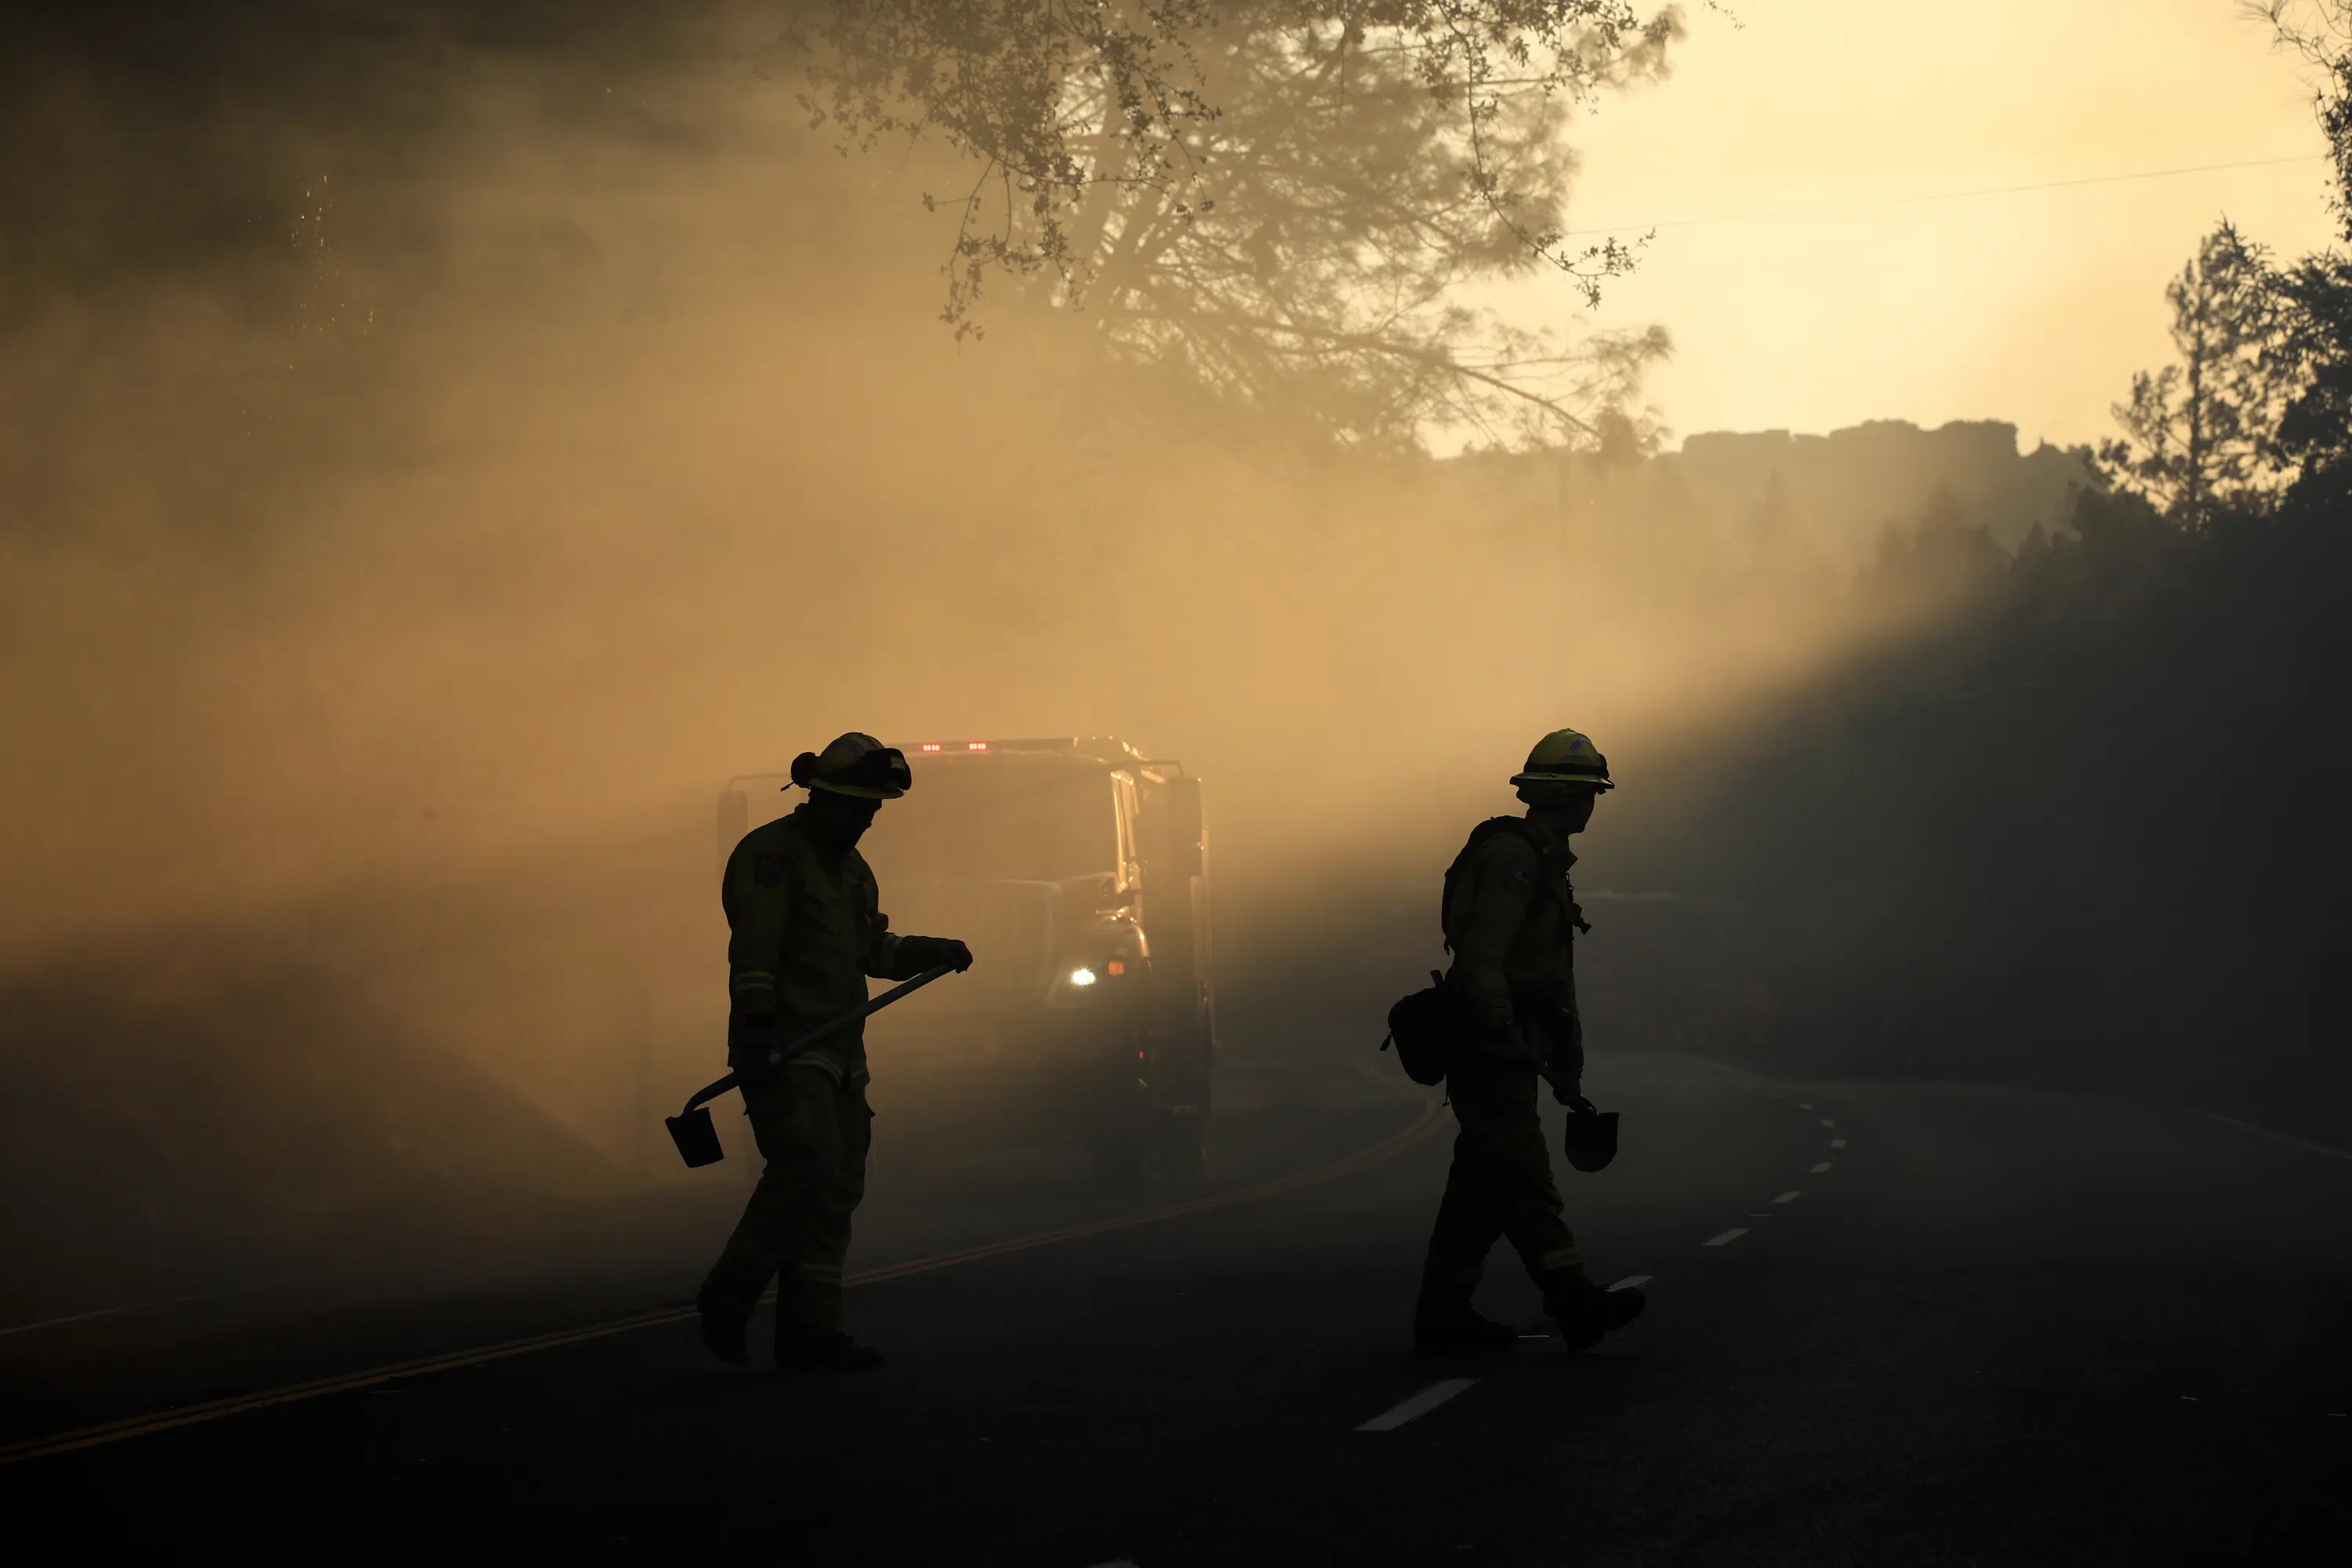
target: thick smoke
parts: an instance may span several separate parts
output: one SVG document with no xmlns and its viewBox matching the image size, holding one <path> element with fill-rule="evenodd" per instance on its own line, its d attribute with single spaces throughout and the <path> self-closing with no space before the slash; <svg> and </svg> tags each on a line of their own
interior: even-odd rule
<svg viewBox="0 0 2352 1568">
<path fill-rule="evenodd" d="M 1502 781 L 1533 735 L 1570 721 L 1599 735 L 1622 774 L 1892 626 L 1819 551 L 1643 490 L 1598 458 L 1511 470 L 1312 449 L 1269 422 L 1099 363 L 1080 318 L 1026 312 L 1006 289 L 982 342 L 958 345 L 936 321 L 950 234 L 918 198 L 957 176 L 920 148 L 845 161 L 807 130 L 753 23 L 695 11 L 623 26 L 572 6 L 469 14 L 284 5 L 221 27 L 163 9 L 68 7 L 13 21 L 0 303 L 0 807 L 10 824 L 0 921 L 14 1114 L 60 1130 L 35 1163 L 62 1191 L 126 1142 L 152 1152 L 147 1185 L 267 1215 L 409 1180 L 591 1187 L 633 1178 L 647 1113 L 716 1065 L 719 932 L 709 805 L 719 782 L 854 727 L 889 735 L 1126 734 L 1211 781 L 1229 1015 L 1240 1043 L 1274 1048 L 1358 1025 L 1434 952 L 1406 952 L 1431 880 L 1468 819 L 1510 806 Z M 480 1106 L 530 1130 L 488 1149 Z"/>
</svg>

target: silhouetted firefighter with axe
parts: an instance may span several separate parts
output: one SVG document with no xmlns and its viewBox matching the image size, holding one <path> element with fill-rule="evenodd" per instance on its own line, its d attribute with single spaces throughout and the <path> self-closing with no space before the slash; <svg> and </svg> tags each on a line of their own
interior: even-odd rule
<svg viewBox="0 0 2352 1568">
<path fill-rule="evenodd" d="M 905 756 L 867 735 L 853 732 L 794 761 L 791 779 L 810 793 L 791 814 L 748 832 L 732 852 L 723 876 L 722 900 L 730 929 L 730 1077 L 698 1094 L 670 1127 L 690 1165 L 719 1157 L 703 1100 L 739 1084 L 765 1167 L 738 1226 L 697 1297 L 701 1339 L 713 1354 L 731 1364 L 748 1363 L 747 1321 L 771 1278 L 778 1279 L 776 1358 L 780 1369 L 876 1368 L 882 1355 L 842 1331 L 843 1272 L 853 1214 L 862 1197 L 871 1134 L 862 1018 L 901 994 L 973 963 L 962 941 L 890 932 L 872 871 L 855 847 L 885 801 L 903 795 L 912 782 Z M 909 982 L 873 1003 L 866 999 L 867 976 Z"/>
</svg>

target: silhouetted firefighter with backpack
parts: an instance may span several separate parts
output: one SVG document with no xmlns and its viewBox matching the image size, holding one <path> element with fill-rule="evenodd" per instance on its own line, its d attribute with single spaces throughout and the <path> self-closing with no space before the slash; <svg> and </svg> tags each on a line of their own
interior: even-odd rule
<svg viewBox="0 0 2352 1568">
<path fill-rule="evenodd" d="M 1581 1094 L 1583 1051 L 1572 970 L 1572 940 L 1583 924 L 1571 888 L 1569 837 L 1587 826 L 1599 794 L 1612 787 L 1605 760 L 1584 734 L 1564 729 L 1542 738 L 1512 782 L 1528 808 L 1524 817 L 1497 817 L 1479 825 L 1446 874 L 1442 921 L 1454 964 L 1432 999 L 1450 1019 L 1441 1060 L 1459 1131 L 1444 1197 L 1430 1240 L 1414 1322 L 1415 1348 L 1429 1353 L 1508 1348 L 1517 1331 L 1478 1314 L 1471 1301 L 1493 1244 L 1507 1237 L 1543 1293 L 1546 1307 L 1570 1348 L 1584 1348 L 1634 1318 L 1645 1302 L 1638 1289 L 1604 1290 L 1590 1279 L 1563 1212 L 1538 1110 L 1538 1078 L 1572 1110 L 1571 1133 L 1600 1120 Z"/>
</svg>

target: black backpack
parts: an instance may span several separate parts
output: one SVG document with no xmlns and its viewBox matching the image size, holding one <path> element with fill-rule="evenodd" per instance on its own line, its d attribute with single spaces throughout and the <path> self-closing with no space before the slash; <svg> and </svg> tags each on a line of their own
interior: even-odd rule
<svg viewBox="0 0 2352 1568">
<path fill-rule="evenodd" d="M 1385 1051 L 1393 1042 L 1401 1064 L 1413 1082 L 1433 1086 L 1445 1079 L 1455 1045 L 1469 1033 L 1470 1020 L 1460 992 L 1437 971 L 1431 971 L 1432 985 L 1400 999 L 1387 1013 L 1388 1033 L 1380 1048 Z"/>
</svg>

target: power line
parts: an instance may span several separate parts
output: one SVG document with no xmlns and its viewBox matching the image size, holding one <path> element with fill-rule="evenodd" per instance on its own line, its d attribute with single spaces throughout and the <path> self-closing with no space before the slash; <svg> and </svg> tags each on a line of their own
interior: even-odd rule
<svg viewBox="0 0 2352 1568">
<path fill-rule="evenodd" d="M 1878 207 L 1968 199 L 1993 195 L 2157 179 L 2189 174 L 2326 161 L 2330 154 L 2315 153 L 2131 173 L 1901 196 L 1872 198 L 1811 206 L 1568 230 L 1561 237 L 1567 238 L 1654 231 L 1660 229 L 1739 223 Z"/>
</svg>

